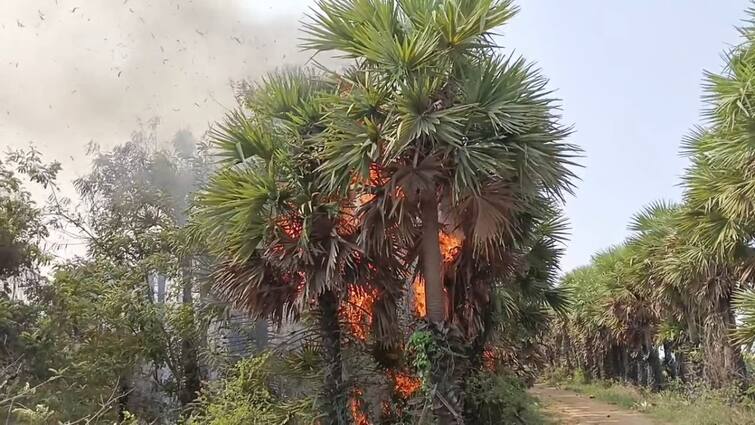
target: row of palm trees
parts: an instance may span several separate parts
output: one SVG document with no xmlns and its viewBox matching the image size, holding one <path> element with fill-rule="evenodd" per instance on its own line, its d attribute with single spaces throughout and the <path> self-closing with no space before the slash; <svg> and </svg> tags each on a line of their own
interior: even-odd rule
<svg viewBox="0 0 755 425">
<path fill-rule="evenodd" d="M 343 366 L 346 345 L 365 345 L 386 373 L 410 366 L 403 350 L 412 331 L 430 335 L 432 346 L 450 349 L 427 349 L 428 371 L 413 371 L 426 379 L 424 387 L 439 424 L 460 423 L 470 417 L 463 407 L 465 377 L 482 367 L 493 342 L 513 338 L 514 345 L 526 340 L 510 329 L 500 329 L 505 320 L 529 320 L 534 336 L 548 317 L 545 307 L 563 308 L 562 293 L 554 288 L 564 226 L 558 207 L 575 180 L 571 169 L 578 150 L 564 141 L 570 130 L 561 125 L 545 79 L 523 59 L 502 55 L 491 32 L 509 20 L 518 10 L 507 0 L 320 0 L 304 26 L 306 49 L 343 56 L 348 62 L 342 70 L 284 70 L 271 75 L 242 94 L 241 105 L 211 132 L 221 164 L 195 202 L 191 223 L 195 238 L 205 243 L 219 262 L 214 276 L 216 292 L 253 315 L 280 323 L 315 316 L 325 373 L 320 401 L 326 424 L 364 423 L 365 413 L 354 412 L 352 398 L 364 390 L 355 388 Z M 412 297 L 419 297 L 423 308 L 405 309 Z M 409 326 L 401 325 L 408 310 L 416 314 Z M 366 314 L 343 314 L 357 307 Z"/>
<path fill-rule="evenodd" d="M 636 215 L 630 225 L 631 234 L 626 242 L 595 256 L 590 265 L 569 273 L 562 282 L 574 295 L 574 308 L 554 335 L 560 345 L 555 355 L 563 365 L 582 368 L 588 376 L 621 377 L 660 388 L 666 378 L 678 378 L 684 381 L 701 380 L 712 386 L 745 385 L 749 382 L 743 352 L 755 339 L 755 293 L 753 289 L 755 218 L 755 58 L 755 25 L 741 27 L 742 43 L 725 54 L 726 66 L 720 74 L 706 73 L 704 87 L 704 122 L 683 141 L 682 151 L 691 161 L 682 178 L 683 198 L 679 203 L 656 202 Z M 755 18 L 755 10 L 749 10 L 749 19 Z"/>
</svg>

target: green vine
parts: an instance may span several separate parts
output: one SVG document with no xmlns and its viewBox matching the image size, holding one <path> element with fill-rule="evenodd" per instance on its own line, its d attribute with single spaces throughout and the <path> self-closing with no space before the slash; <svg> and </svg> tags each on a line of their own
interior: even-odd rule
<svg viewBox="0 0 755 425">
<path fill-rule="evenodd" d="M 411 366 L 417 373 L 422 382 L 422 387 L 423 391 L 427 391 L 431 381 L 432 365 L 432 361 L 437 355 L 440 349 L 432 333 L 427 330 L 417 330 L 411 336 L 407 344 L 407 350 L 410 354 L 411 358 Z"/>
</svg>

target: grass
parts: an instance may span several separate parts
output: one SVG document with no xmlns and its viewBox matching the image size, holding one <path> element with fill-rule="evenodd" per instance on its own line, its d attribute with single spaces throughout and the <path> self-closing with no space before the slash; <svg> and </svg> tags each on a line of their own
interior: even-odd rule
<svg viewBox="0 0 755 425">
<path fill-rule="evenodd" d="M 659 393 L 653 393 L 623 384 L 603 381 L 594 381 L 588 384 L 577 378 L 555 381 L 549 379 L 549 383 L 557 385 L 564 389 L 591 396 L 598 400 L 627 409 L 645 413 L 662 423 L 673 425 L 755 425 L 755 402 L 750 398 L 732 396 L 732 391 L 716 390 L 698 387 L 686 388 L 670 388 Z"/>
<path fill-rule="evenodd" d="M 636 389 L 632 387 L 620 385 L 615 385 L 604 383 L 578 384 L 577 383 L 564 383 L 561 388 L 592 396 L 599 400 L 628 409 L 633 409 L 643 401 L 643 395 Z"/>
</svg>

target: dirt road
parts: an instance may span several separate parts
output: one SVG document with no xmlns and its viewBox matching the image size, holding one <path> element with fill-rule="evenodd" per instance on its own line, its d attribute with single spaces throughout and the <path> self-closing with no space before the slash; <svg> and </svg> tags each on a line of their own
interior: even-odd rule
<svg viewBox="0 0 755 425">
<path fill-rule="evenodd" d="M 587 396 L 568 391 L 542 385 L 536 385 L 530 392 L 539 399 L 545 411 L 562 425 L 662 425 L 641 414 L 633 412 L 592 399 Z"/>
</svg>

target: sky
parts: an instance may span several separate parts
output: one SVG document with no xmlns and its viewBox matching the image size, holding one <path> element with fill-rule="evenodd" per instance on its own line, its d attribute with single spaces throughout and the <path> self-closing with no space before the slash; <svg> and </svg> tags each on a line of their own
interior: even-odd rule
<svg viewBox="0 0 755 425">
<path fill-rule="evenodd" d="M 297 48 L 300 23 L 312 0 L 0 0 L 0 150 L 35 145 L 47 158 L 62 161 L 62 190 L 71 190 L 68 182 L 87 171 L 86 145 L 93 141 L 105 148 L 127 141 L 131 133 L 153 117 L 160 118 L 159 136 L 166 141 L 181 128 L 200 135 L 234 105 L 233 81 L 255 80 L 276 67 L 305 64 L 311 56 Z M 679 142 L 691 127 L 700 122 L 702 70 L 719 71 L 722 65 L 721 52 L 739 40 L 735 27 L 745 16 L 748 0 L 649 0 L 617 1 L 593 0 L 517 0 L 522 11 L 500 31 L 499 43 L 509 52 L 537 63 L 562 102 L 563 122 L 575 126 L 570 140 L 585 151 L 575 196 L 568 198 L 565 209 L 573 230 L 562 266 L 563 271 L 587 263 L 593 253 L 625 239 L 628 219 L 645 204 L 658 199 L 676 200 L 680 197 L 679 178 L 687 162 L 678 155 Z"/>
</svg>

